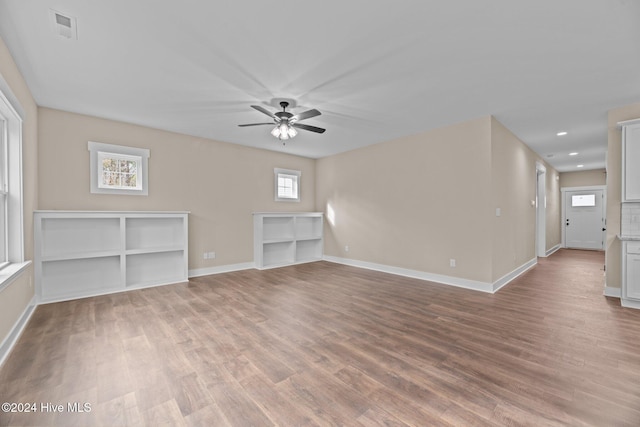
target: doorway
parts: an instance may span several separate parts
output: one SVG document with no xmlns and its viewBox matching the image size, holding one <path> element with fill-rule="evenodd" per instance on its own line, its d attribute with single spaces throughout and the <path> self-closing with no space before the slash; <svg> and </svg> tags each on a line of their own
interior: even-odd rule
<svg viewBox="0 0 640 427">
<path fill-rule="evenodd" d="M 540 162 L 536 162 L 536 244 L 536 257 L 547 257 L 546 250 L 546 167 Z"/>
<path fill-rule="evenodd" d="M 604 250 L 606 225 L 605 196 L 604 186 L 562 188 L 562 202 L 563 220 L 562 224 L 563 236 L 563 246 L 567 248 L 595 250 Z"/>
</svg>

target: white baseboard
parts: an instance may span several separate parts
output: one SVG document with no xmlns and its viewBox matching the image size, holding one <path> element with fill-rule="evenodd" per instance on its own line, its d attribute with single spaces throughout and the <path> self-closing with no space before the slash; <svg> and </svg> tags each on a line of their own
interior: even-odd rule
<svg viewBox="0 0 640 427">
<path fill-rule="evenodd" d="M 328 256 L 323 257 L 327 261 L 386 273 L 428 281 L 489 293 L 493 293 L 492 285 L 490 283 L 437 274 L 421 271 L 386 265 L 350 259 Z"/>
<path fill-rule="evenodd" d="M 4 363 L 10 352 L 20 336 L 37 306 L 35 295 L 30 301 L 20 317 L 16 322 L 9 333 L 0 345 L 0 367 Z"/>
<path fill-rule="evenodd" d="M 493 283 L 484 282 L 437 274 L 374 263 L 325 255 L 324 260 L 330 262 L 368 269 L 401 276 L 419 279 L 462 288 L 489 293 L 494 293 L 506 285 L 511 281 L 535 265 L 537 260 L 533 259 Z"/>
<path fill-rule="evenodd" d="M 213 267 L 196 269 L 192 269 L 188 271 L 188 277 L 190 278 L 223 273 L 244 270 L 256 268 L 254 262 L 245 262 L 247 263 L 242 263 L 226 265 Z"/>
<path fill-rule="evenodd" d="M 561 244 L 558 244 L 553 247 L 549 249 L 545 252 L 545 256 L 547 257 L 551 255 L 557 251 L 562 248 Z"/>
<path fill-rule="evenodd" d="M 627 299 L 622 298 L 621 301 L 621 306 L 623 307 L 636 309 L 640 309 L 640 301 L 629 300 Z"/>
<path fill-rule="evenodd" d="M 419 279 L 468 289 L 490 293 L 494 292 L 490 283 L 431 273 L 415 270 L 357 260 L 324 255 L 324 260 L 330 262 L 377 271 L 407 277 Z"/>
<path fill-rule="evenodd" d="M 493 288 L 492 293 L 496 292 L 503 287 L 519 276 L 526 272 L 537 264 L 537 258 L 534 258 L 499 279 L 493 283 Z"/>
<path fill-rule="evenodd" d="M 621 296 L 621 288 L 617 287 L 613 287 L 605 286 L 603 294 L 604 296 L 611 297 L 620 298 Z"/>
</svg>

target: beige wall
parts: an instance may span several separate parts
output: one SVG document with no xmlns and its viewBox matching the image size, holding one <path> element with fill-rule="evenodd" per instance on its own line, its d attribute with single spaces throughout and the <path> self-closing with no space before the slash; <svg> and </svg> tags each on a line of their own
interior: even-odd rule
<svg viewBox="0 0 640 427">
<path fill-rule="evenodd" d="M 617 122 L 640 118 L 640 103 L 614 109 L 608 112 L 608 138 L 607 169 L 607 219 L 606 244 L 606 287 L 621 288 L 621 243 L 616 237 L 620 232 L 621 202 L 621 159 L 622 155 L 621 144 L 621 132 L 617 126 Z"/>
<path fill-rule="evenodd" d="M 595 169 L 597 170 L 592 170 L 573 172 L 566 172 L 560 173 L 560 188 L 573 187 L 596 186 L 602 186 L 606 185 L 606 169 Z"/>
<path fill-rule="evenodd" d="M 543 163 L 546 169 L 547 212 L 546 219 L 546 249 L 550 249 L 559 243 L 559 192 L 556 179 L 557 173 L 550 165 L 544 163 L 541 158 L 498 121 L 492 117 L 491 124 L 491 141 L 492 203 L 492 281 L 495 281 L 535 258 L 536 232 L 536 209 L 532 202 L 536 200 L 536 161 Z M 495 216 L 496 208 L 501 208 L 501 216 Z"/>
<path fill-rule="evenodd" d="M 325 250 L 327 255 L 364 261 L 486 282 L 491 280 L 490 243 L 490 230 L 487 226 L 490 197 L 490 120 L 488 117 L 467 122 L 317 160 L 317 208 L 326 212 L 330 207 L 335 214 L 335 224 L 327 223 Z M 457 259 L 456 269 L 449 267 L 449 258 Z M 349 253 L 345 252 L 344 245 L 349 245 Z"/>
<path fill-rule="evenodd" d="M 37 107 L 28 87 L 2 39 L 0 39 L 0 74 L 20 104 L 26 116 L 23 125 L 23 184 L 24 234 L 25 260 L 33 260 L 33 222 L 32 211 L 37 208 L 37 138 Z M 25 272 L 0 293 L 0 343 L 4 340 L 29 303 L 34 294 L 33 287 L 33 268 L 29 267 Z"/>
<path fill-rule="evenodd" d="M 249 262 L 253 262 L 253 232 L 252 211 L 313 211 L 315 204 L 315 160 L 189 136 L 103 119 L 40 107 L 39 112 L 39 203 L 40 209 L 87 210 L 189 210 L 189 269 L 195 269 Z M 149 170 L 149 196 L 139 196 L 91 194 L 89 184 L 89 160 L 88 141 L 92 141 L 150 149 Z M 301 203 L 274 202 L 274 167 L 301 170 Z M 203 260 L 203 251 L 216 251 L 216 259 Z"/>
<path fill-rule="evenodd" d="M 535 163 L 539 158 L 493 118 L 486 117 L 317 160 L 317 210 L 334 212 L 335 224 L 327 223 L 325 249 L 327 255 L 491 283 L 535 257 L 535 210 L 528 201 L 535 199 Z M 559 242 L 558 217 L 550 218 L 552 234 L 547 243 L 550 248 Z M 558 192 L 557 184 L 553 185 L 555 171 L 547 165 L 549 190 Z M 552 193 L 551 215 L 559 215 L 558 196 Z M 503 209 L 501 217 L 494 216 L 496 207 Z M 456 258 L 457 267 L 451 268 L 448 261 Z"/>
</svg>

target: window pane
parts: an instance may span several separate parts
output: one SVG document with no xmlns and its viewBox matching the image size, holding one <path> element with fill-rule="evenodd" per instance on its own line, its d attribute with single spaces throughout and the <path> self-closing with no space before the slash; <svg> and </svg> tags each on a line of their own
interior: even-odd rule
<svg viewBox="0 0 640 427">
<path fill-rule="evenodd" d="M 285 198 L 297 198 L 297 190 L 295 182 L 298 178 L 293 176 L 287 175 L 281 175 L 278 179 L 278 197 Z"/>
<path fill-rule="evenodd" d="M 0 264 L 8 261 L 6 251 L 6 246 L 7 242 L 6 237 L 6 223 L 7 203 L 7 199 L 6 194 L 0 192 Z"/>
<path fill-rule="evenodd" d="M 137 162 L 135 161 L 130 160 L 126 162 L 126 171 L 129 173 L 133 174 L 137 174 Z"/>
<path fill-rule="evenodd" d="M 116 172 L 117 170 L 117 164 L 116 160 L 109 158 L 105 158 L 102 162 L 104 172 L 105 171 Z"/>
<path fill-rule="evenodd" d="M 103 171 L 101 188 L 135 189 L 139 189 L 139 180 L 138 173 L 140 160 L 127 155 L 122 155 L 107 153 L 100 153 Z"/>
<path fill-rule="evenodd" d="M 122 173 L 121 176 L 121 185 L 125 187 L 130 187 L 135 188 L 136 186 L 136 174 L 126 173 Z"/>
<path fill-rule="evenodd" d="M 116 172 L 112 172 L 104 171 L 103 174 L 103 184 L 107 186 L 118 186 L 120 185 L 119 181 L 119 177 L 120 175 Z"/>
<path fill-rule="evenodd" d="M 572 195 L 572 207 L 589 207 L 596 206 L 595 199 L 595 194 L 588 194 L 586 195 Z"/>
</svg>

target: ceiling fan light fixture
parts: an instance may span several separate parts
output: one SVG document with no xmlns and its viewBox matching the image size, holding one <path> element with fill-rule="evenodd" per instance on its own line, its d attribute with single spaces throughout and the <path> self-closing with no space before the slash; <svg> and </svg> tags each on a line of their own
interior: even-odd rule
<svg viewBox="0 0 640 427">
<path fill-rule="evenodd" d="M 296 136 L 298 132 L 291 126 L 286 122 L 282 122 L 276 126 L 272 129 L 271 134 L 275 137 L 281 140 L 287 140 Z"/>
<path fill-rule="evenodd" d="M 297 136 L 298 131 L 295 127 L 308 131 L 321 134 L 326 130 L 315 126 L 298 124 L 296 122 L 321 115 L 320 111 L 314 109 L 308 110 L 296 115 L 286 111 L 289 103 L 283 100 L 280 104 L 283 110 L 273 113 L 267 110 L 263 107 L 259 105 L 251 105 L 252 108 L 272 118 L 275 124 L 271 131 L 271 135 L 280 140 L 287 140 Z M 265 125 L 271 125 L 271 123 L 252 123 L 250 124 L 242 124 L 237 126 L 243 127 Z"/>
</svg>

